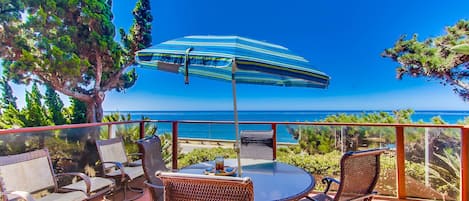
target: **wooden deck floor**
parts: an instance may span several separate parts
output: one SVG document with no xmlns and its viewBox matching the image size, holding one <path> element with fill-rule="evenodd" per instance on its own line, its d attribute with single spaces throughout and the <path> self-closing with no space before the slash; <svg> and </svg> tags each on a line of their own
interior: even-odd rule
<svg viewBox="0 0 469 201">
<path fill-rule="evenodd" d="M 135 200 L 138 201 L 152 201 L 152 199 L 147 187 L 146 189 L 144 185 L 143 184 L 143 179 L 140 180 L 140 179 L 133 182 L 133 186 L 144 188 L 144 192 L 143 196 Z M 108 200 L 106 200 L 102 198 L 98 198 L 91 201 L 109 201 L 109 200 L 114 201 L 123 201 L 123 194 L 121 190 L 111 197 L 108 197 Z M 393 198 L 375 198 L 372 200 L 377 201 L 407 201 L 402 199 L 401 200 Z M 127 195 L 128 198 L 136 196 L 138 196 L 138 194 L 137 193 L 129 192 Z M 311 191 L 310 196 L 312 196 L 316 193 Z M 308 200 L 306 199 L 302 199 L 302 201 L 304 200 Z"/>
</svg>

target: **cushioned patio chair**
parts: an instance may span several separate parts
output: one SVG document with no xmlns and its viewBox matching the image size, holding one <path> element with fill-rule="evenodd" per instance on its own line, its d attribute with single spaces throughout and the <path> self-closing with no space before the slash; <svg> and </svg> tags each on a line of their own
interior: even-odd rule
<svg viewBox="0 0 469 201">
<path fill-rule="evenodd" d="M 143 195 L 143 189 L 130 186 L 130 182 L 139 177 L 143 176 L 144 172 L 142 167 L 141 160 L 134 161 L 130 161 L 126 152 L 124 143 L 122 137 L 118 137 L 106 140 L 97 140 L 96 144 L 103 170 L 103 172 L 106 177 L 114 178 L 119 181 L 123 190 L 125 200 L 133 200 L 137 199 Z M 127 190 L 140 193 L 133 198 L 127 199 Z M 140 153 L 135 153 L 136 154 L 140 155 Z"/>
<path fill-rule="evenodd" d="M 151 194 L 154 201 L 163 201 L 163 184 L 160 179 L 155 176 L 156 171 L 170 171 L 165 165 L 165 163 L 162 157 L 162 153 L 161 140 L 157 135 L 155 135 L 136 141 L 143 155 L 142 162 L 144 173 L 146 179 L 145 183 L 150 189 Z"/>
<path fill-rule="evenodd" d="M 241 139 L 240 158 L 258 159 L 273 160 L 273 130 L 260 131 L 248 130 L 244 130 L 240 132 Z"/>
<path fill-rule="evenodd" d="M 308 197 L 308 199 L 316 201 L 371 201 L 376 193 L 374 190 L 376 184 L 379 178 L 380 170 L 380 155 L 388 149 L 372 149 L 370 150 L 351 152 L 347 152 L 342 156 L 340 165 L 341 169 L 340 181 L 333 178 L 326 177 L 322 179 L 322 183 L 327 184 L 325 191 L 312 197 Z M 339 185 L 337 192 L 334 197 L 327 194 L 333 182 Z"/>
<path fill-rule="evenodd" d="M 2 193 L 7 195 L 3 200 L 16 200 L 20 198 L 27 200 L 35 200 L 31 194 L 46 190 L 54 189 L 54 192 L 37 199 L 40 201 L 71 201 L 88 200 L 112 192 L 115 182 L 111 179 L 96 177 L 89 177 L 82 173 L 63 173 L 55 174 L 49 153 L 47 149 L 42 149 L 34 151 L 20 154 L 5 156 L 0 156 L 0 176 L 3 183 L 0 183 Z M 66 176 L 79 177 L 80 181 L 59 188 L 58 183 L 58 178 Z"/>
<path fill-rule="evenodd" d="M 203 175 L 165 172 L 158 171 L 155 176 L 161 179 L 164 185 L 164 195 L 165 201 L 216 201 L 220 200 L 227 201 L 253 201 L 254 199 L 253 184 L 249 177 L 239 178 L 240 177 L 220 176 Z"/>
</svg>

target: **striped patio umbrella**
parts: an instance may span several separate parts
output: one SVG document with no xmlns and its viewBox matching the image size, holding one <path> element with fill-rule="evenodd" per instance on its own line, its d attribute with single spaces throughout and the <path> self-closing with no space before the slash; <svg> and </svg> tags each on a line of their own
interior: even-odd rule
<svg viewBox="0 0 469 201">
<path fill-rule="evenodd" d="M 189 75 L 191 75 L 214 79 L 224 80 L 232 82 L 235 127 L 236 137 L 235 149 L 238 154 L 238 175 L 241 175 L 241 169 L 239 153 L 239 132 L 238 117 L 236 99 L 236 83 L 241 83 L 284 86 L 299 87 L 325 88 L 328 86 L 330 77 L 324 73 L 312 68 L 310 63 L 302 57 L 294 54 L 286 48 L 278 45 L 242 37 L 236 36 L 186 36 L 186 37 L 170 40 L 154 46 L 138 51 L 136 57 L 137 63 L 142 67 L 184 74 L 185 76 L 185 83 L 189 84 Z"/>
</svg>

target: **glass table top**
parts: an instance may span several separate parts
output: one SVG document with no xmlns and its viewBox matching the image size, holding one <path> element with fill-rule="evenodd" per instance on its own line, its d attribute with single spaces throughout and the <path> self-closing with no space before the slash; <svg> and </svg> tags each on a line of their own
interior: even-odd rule
<svg viewBox="0 0 469 201">
<path fill-rule="evenodd" d="M 274 161 L 265 160 L 241 159 L 242 169 L 242 177 L 250 177 L 253 183 L 254 189 L 254 196 L 256 201 L 279 200 L 286 200 L 300 198 L 308 194 L 315 187 L 315 180 L 313 176 L 302 169 L 288 164 Z M 179 170 L 180 173 L 204 174 L 205 169 L 214 167 L 214 161 L 210 161 L 208 162 L 204 162 L 186 167 Z M 225 166 L 233 167 L 237 167 L 236 159 L 225 159 L 224 162 Z"/>
</svg>

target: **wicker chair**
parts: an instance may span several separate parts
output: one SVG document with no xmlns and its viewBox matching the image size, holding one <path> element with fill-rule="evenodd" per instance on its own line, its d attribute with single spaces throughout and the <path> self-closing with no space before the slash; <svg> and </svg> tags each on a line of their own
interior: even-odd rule
<svg viewBox="0 0 469 201">
<path fill-rule="evenodd" d="M 139 147 L 143 154 L 142 162 L 144 173 L 146 179 L 145 183 L 150 189 L 151 194 L 154 201 L 163 201 L 163 185 L 162 181 L 155 176 L 156 171 L 170 171 L 165 165 L 165 163 L 162 157 L 162 153 L 161 140 L 157 135 L 153 135 L 153 136 L 139 140 L 137 143 Z"/>
<path fill-rule="evenodd" d="M 16 200 L 21 198 L 27 200 L 34 200 L 32 194 L 45 190 L 54 189 L 54 192 L 36 200 L 45 201 L 50 201 L 54 200 L 61 201 L 66 201 L 89 200 L 110 193 L 114 187 L 114 181 L 110 179 L 95 177 L 91 178 L 82 173 L 65 173 L 55 174 L 49 153 L 47 149 L 42 149 L 34 151 L 20 154 L 5 156 L 0 156 L 0 175 L 2 182 L 0 185 L 1 193 L 8 195 L 3 197 L 4 200 Z M 57 179 L 66 176 L 80 177 L 83 180 L 59 188 Z"/>
<path fill-rule="evenodd" d="M 316 201 L 371 201 L 376 193 L 373 190 L 379 178 L 380 170 L 380 155 L 388 149 L 372 149 L 370 150 L 352 152 L 348 152 L 343 155 L 341 161 L 341 172 L 340 181 L 333 178 L 325 177 L 327 178 L 322 179 L 322 183 L 327 184 L 325 191 L 312 197 L 307 197 L 308 199 Z M 332 183 L 335 183 L 339 185 L 338 190 L 334 197 L 327 195 Z"/>
<path fill-rule="evenodd" d="M 141 160 L 134 161 L 130 161 L 126 153 L 124 143 L 122 138 L 118 137 L 107 140 L 97 140 L 96 144 L 100 159 L 103 168 L 103 172 L 106 177 L 114 178 L 121 183 L 120 187 L 123 187 L 124 199 L 127 200 L 133 200 L 137 199 L 142 196 L 144 192 L 142 188 L 132 187 L 130 184 L 131 181 L 144 175 Z M 127 190 L 139 193 L 138 195 L 133 198 L 127 199 Z M 136 154 L 140 155 L 140 153 L 136 153 Z"/>
<path fill-rule="evenodd" d="M 164 185 L 164 195 L 165 201 L 244 201 L 253 201 L 254 199 L 253 184 L 249 177 L 239 178 L 240 177 L 220 176 L 203 175 L 165 172 L 158 171 L 155 176 L 161 179 Z"/>
<path fill-rule="evenodd" d="M 258 159 L 273 160 L 273 130 L 259 131 L 249 130 L 245 130 L 240 132 L 241 140 L 240 158 Z"/>
</svg>

